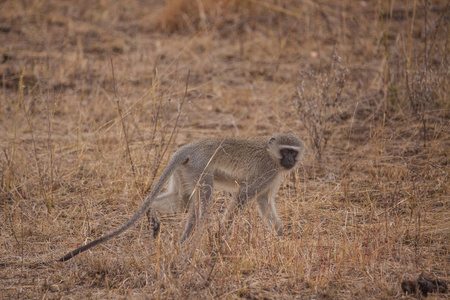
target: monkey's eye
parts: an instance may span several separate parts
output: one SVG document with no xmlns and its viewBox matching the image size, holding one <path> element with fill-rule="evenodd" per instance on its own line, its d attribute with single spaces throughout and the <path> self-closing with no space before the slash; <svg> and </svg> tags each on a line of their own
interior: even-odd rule
<svg viewBox="0 0 450 300">
<path fill-rule="evenodd" d="M 288 149 L 283 149 L 279 152 L 284 156 L 288 155 L 289 151 Z"/>
</svg>

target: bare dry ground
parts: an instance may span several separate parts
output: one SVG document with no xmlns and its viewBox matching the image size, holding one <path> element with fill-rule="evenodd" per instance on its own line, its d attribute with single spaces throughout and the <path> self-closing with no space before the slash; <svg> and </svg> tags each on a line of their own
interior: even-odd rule
<svg viewBox="0 0 450 300">
<path fill-rule="evenodd" d="M 448 1 L 369 1 L 295 0 L 239 1 L 186 0 L 74 1 L 7 1 L 0 1 L 0 222 L 0 298 L 65 299 L 241 298 L 250 299 L 414 299 L 419 296 L 402 294 L 401 280 L 416 278 L 422 272 L 448 281 L 450 277 L 450 172 L 449 28 L 450 14 Z M 294 175 L 285 179 L 276 202 L 288 235 L 276 238 L 263 225 L 252 204 L 241 216 L 218 253 L 215 237 L 224 204 L 230 196 L 220 192 L 215 195 L 214 219 L 193 245 L 178 246 L 184 215 L 163 217 L 161 237 L 153 239 L 145 219 L 128 232 L 65 263 L 54 261 L 70 250 L 116 228 L 137 210 L 173 151 L 186 142 L 208 136 L 246 136 L 291 131 L 303 137 L 309 147 L 304 162 Z M 449 293 L 428 295 L 429 299 L 450 299 Z"/>
</svg>

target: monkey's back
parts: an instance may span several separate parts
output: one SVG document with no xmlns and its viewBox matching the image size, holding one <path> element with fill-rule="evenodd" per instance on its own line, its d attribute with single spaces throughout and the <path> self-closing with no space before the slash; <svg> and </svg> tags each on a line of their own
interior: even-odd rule
<svg viewBox="0 0 450 300">
<path fill-rule="evenodd" d="M 192 165 L 204 167 L 204 171 L 214 174 L 215 183 L 226 190 L 233 191 L 239 186 L 245 183 L 250 184 L 255 181 L 264 179 L 265 175 L 271 174 L 277 170 L 277 165 L 268 152 L 267 148 L 270 137 L 262 136 L 264 137 L 254 137 L 245 139 L 233 138 L 209 138 L 196 141 L 183 147 L 191 148 L 190 150 L 202 155 L 195 155 L 196 161 L 192 161 Z M 258 174 L 259 179 L 248 174 Z M 197 161 L 201 157 L 204 161 Z"/>
</svg>

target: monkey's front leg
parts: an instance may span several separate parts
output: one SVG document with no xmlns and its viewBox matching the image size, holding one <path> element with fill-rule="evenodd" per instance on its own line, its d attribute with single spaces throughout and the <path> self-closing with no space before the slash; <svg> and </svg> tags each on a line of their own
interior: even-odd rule
<svg viewBox="0 0 450 300">
<path fill-rule="evenodd" d="M 257 197 L 257 201 L 259 210 L 261 216 L 265 222 L 267 227 L 271 230 L 274 229 L 279 236 L 283 235 L 283 227 L 280 219 L 278 216 L 275 206 L 274 199 L 272 198 L 270 193 L 263 193 Z"/>
</svg>

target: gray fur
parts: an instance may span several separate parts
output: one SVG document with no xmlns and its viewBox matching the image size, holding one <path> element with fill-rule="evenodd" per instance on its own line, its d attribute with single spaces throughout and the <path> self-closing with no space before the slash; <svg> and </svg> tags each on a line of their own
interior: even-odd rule
<svg viewBox="0 0 450 300">
<path fill-rule="evenodd" d="M 142 205 L 130 219 L 116 230 L 70 252 L 58 261 L 66 261 L 83 252 L 122 233 L 132 226 L 138 219 L 151 210 L 155 233 L 159 232 L 160 222 L 156 215 L 155 211 L 173 213 L 187 210 L 188 214 L 184 231 L 181 237 L 181 242 L 190 236 L 198 219 L 204 219 L 209 212 L 209 207 L 212 201 L 213 191 L 216 187 L 233 193 L 234 195 L 224 217 L 225 226 L 233 222 L 234 216 L 249 199 L 256 198 L 260 214 L 270 228 L 274 228 L 280 236 L 283 232 L 282 225 L 275 208 L 274 199 L 278 191 L 283 176 L 295 168 L 289 164 L 280 165 L 281 150 L 288 149 L 295 153 L 289 158 L 297 164 L 302 157 L 304 146 L 302 140 L 291 134 L 277 134 L 271 137 L 259 137 L 243 139 L 235 138 L 214 138 L 202 139 L 184 146 L 174 153 L 169 163 Z M 170 179 L 169 185 L 166 192 L 158 196 L 165 184 Z M 195 205 L 196 200 L 200 205 Z"/>
</svg>

